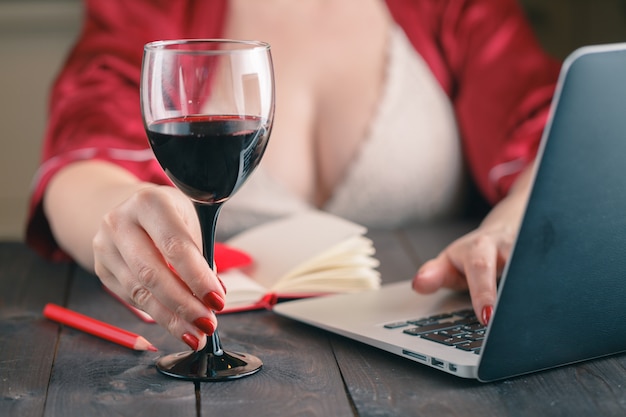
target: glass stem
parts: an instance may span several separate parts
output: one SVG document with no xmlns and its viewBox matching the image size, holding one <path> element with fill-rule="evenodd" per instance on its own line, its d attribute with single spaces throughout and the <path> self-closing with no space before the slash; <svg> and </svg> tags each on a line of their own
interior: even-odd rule
<svg viewBox="0 0 626 417">
<path fill-rule="evenodd" d="M 215 266 L 214 253 L 215 234 L 218 215 L 221 208 L 221 203 L 213 204 L 200 203 L 194 201 L 194 205 L 199 219 L 202 234 L 203 246 L 203 254 L 210 268 L 214 270 Z M 212 336 L 208 339 L 207 344 L 204 350 L 212 353 L 216 356 L 221 356 L 223 352 L 217 328 Z"/>
</svg>

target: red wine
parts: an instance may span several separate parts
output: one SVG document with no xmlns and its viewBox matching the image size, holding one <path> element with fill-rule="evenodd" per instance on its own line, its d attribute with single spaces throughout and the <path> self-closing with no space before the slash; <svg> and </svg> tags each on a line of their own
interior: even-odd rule
<svg viewBox="0 0 626 417">
<path fill-rule="evenodd" d="M 216 203 L 223 202 L 239 188 L 257 166 L 265 150 L 269 136 L 270 127 L 264 119 L 253 117 L 223 116 L 188 116 L 178 118 L 162 120 L 149 125 L 146 129 L 150 144 L 157 159 L 164 170 L 173 183 L 193 200 L 201 202 Z"/>
</svg>

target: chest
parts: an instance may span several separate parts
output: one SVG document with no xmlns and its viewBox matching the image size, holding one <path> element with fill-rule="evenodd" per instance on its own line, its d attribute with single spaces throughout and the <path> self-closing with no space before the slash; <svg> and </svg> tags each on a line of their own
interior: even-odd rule
<svg viewBox="0 0 626 417">
<path fill-rule="evenodd" d="M 264 160 L 264 166 L 290 189 L 310 201 L 321 202 L 331 194 L 333 188 L 340 180 L 366 132 L 375 109 L 384 80 L 385 49 L 390 20 L 383 2 L 371 0 L 345 0 L 339 1 L 317 0 L 281 1 L 234 0 L 230 4 L 224 31 L 226 37 L 263 40 L 271 43 L 276 77 L 276 117 L 271 139 Z"/>
</svg>

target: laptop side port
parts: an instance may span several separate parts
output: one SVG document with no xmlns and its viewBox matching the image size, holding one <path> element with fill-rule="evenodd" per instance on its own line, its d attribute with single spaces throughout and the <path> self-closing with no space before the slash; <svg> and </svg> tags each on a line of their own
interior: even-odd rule
<svg viewBox="0 0 626 417">
<path fill-rule="evenodd" d="M 442 368 L 444 367 L 444 362 L 435 358 L 431 358 L 431 363 L 432 365 L 437 367 Z"/>
<path fill-rule="evenodd" d="M 410 357 L 415 358 L 424 362 L 427 362 L 427 357 L 424 355 L 419 354 L 405 349 L 403 349 L 402 352 L 405 355 Z"/>
</svg>

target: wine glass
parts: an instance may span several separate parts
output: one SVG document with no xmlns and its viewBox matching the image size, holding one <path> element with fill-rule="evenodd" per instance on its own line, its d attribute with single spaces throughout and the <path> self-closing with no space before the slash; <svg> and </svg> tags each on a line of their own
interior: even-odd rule
<svg viewBox="0 0 626 417">
<path fill-rule="evenodd" d="M 214 244 L 216 223 L 221 206 L 245 181 L 260 162 L 270 135 L 274 114 L 274 79 L 270 46 L 264 42 L 221 39 L 188 39 L 150 42 L 144 46 L 141 79 L 141 105 L 144 124 L 150 144 L 157 160 L 173 183 L 192 200 L 199 218 L 203 236 L 203 253 L 209 265 L 214 269 Z M 217 329 L 203 350 L 182 352 L 165 356 L 157 360 L 157 369 L 166 375 L 196 381 L 214 381 L 237 378 L 255 373 L 262 367 L 262 362 L 253 355 L 223 351 Z"/>
</svg>

